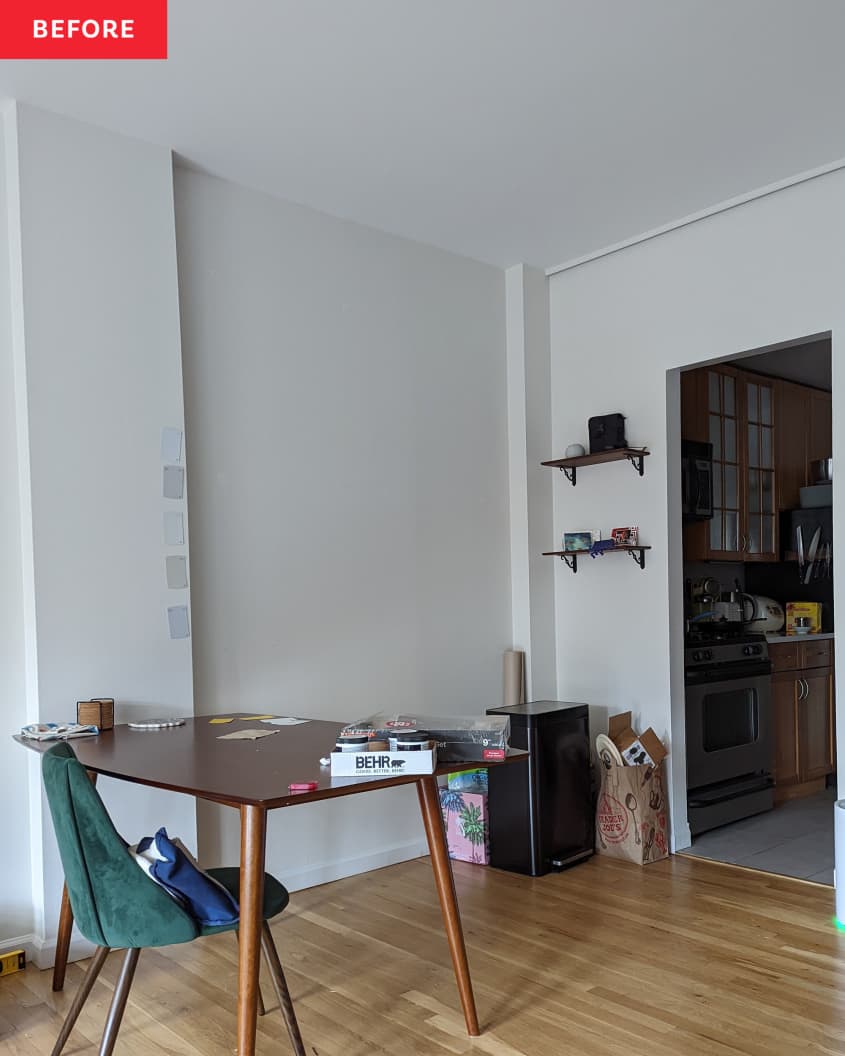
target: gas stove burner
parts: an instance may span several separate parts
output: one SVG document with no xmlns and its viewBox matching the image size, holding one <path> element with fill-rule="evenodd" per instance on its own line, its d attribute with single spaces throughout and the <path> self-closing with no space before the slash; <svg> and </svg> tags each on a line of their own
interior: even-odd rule
<svg viewBox="0 0 845 1056">
<path fill-rule="evenodd" d="M 702 635 L 692 632 L 685 640 L 685 670 L 688 677 L 697 669 L 712 668 L 725 668 L 734 665 L 751 665 L 768 664 L 768 644 L 764 634 L 752 632 L 723 634 L 711 633 Z"/>
<path fill-rule="evenodd" d="M 737 643 L 762 641 L 766 639 L 764 635 L 745 631 L 742 624 L 731 625 L 714 623 L 700 625 L 691 629 L 686 636 L 686 644 L 695 644 L 721 642 Z"/>
</svg>

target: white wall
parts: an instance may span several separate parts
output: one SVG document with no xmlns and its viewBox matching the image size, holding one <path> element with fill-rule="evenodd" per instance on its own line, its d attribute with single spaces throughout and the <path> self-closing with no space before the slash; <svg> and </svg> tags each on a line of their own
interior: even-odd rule
<svg viewBox="0 0 845 1056">
<path fill-rule="evenodd" d="M 628 416 L 628 442 L 651 447 L 642 481 L 625 461 L 581 472 L 574 490 L 562 477 L 556 482 L 555 531 L 639 524 L 643 541 L 653 546 L 643 573 L 623 554 L 582 563 L 576 576 L 561 565 L 557 572 L 558 696 L 593 704 L 593 734 L 604 728 L 607 712 L 631 708 L 641 726 L 650 725 L 671 742 L 675 835 L 681 846 L 688 840 L 684 794 L 682 627 L 677 608 L 682 579 L 680 559 L 677 443 L 667 446 L 667 434 L 677 440 L 679 416 L 677 383 L 666 371 L 805 335 L 833 330 L 834 457 L 845 460 L 845 416 L 838 414 L 838 386 L 845 369 L 845 173 L 837 172 L 777 193 L 556 275 L 550 281 L 554 453 L 560 454 L 569 442 L 584 441 L 588 416 L 620 410 Z M 839 688 L 839 756 L 845 759 L 845 689 Z M 836 492 L 836 522 L 845 519 L 845 495 Z M 835 586 L 838 612 L 845 612 L 843 580 Z M 839 532 L 837 550 L 845 566 L 845 536 Z M 674 491 L 670 519 L 667 494 Z M 670 597 L 676 610 L 670 622 Z M 670 665 L 670 640 L 676 657 Z"/>
<path fill-rule="evenodd" d="M 175 181 L 188 438 L 190 445 L 195 677 L 198 713 L 258 709 L 345 721 L 382 709 L 475 714 L 501 701 L 501 651 L 510 645 L 510 608 L 503 273 L 493 268 L 319 214 L 189 171 L 177 170 Z M 400 788 L 272 815 L 267 860 L 288 885 L 298 887 L 421 853 L 424 844 L 414 792 Z M 203 852 L 207 857 L 237 861 L 237 818 L 204 804 L 200 814 Z"/>
<path fill-rule="evenodd" d="M 165 588 L 160 440 L 162 426 L 181 426 L 183 413 L 171 158 L 167 149 L 138 142 L 25 106 L 13 110 L 20 200 L 20 251 L 16 264 L 24 276 L 21 321 L 15 336 L 15 356 L 26 372 L 26 386 L 15 407 L 29 441 L 19 463 L 32 513 L 21 509 L 21 533 L 30 538 L 34 578 L 24 586 L 35 618 L 35 640 L 26 646 L 37 667 L 29 716 L 46 720 L 74 717 L 76 700 L 100 694 L 116 697 L 118 722 L 143 713 L 192 713 L 191 642 L 169 640 L 165 608 L 176 596 Z M 192 799 L 102 780 L 101 789 L 116 822 L 128 839 L 138 837 L 164 824 L 190 842 L 195 842 L 195 809 Z M 36 937 L 43 961 L 49 961 L 57 917 L 61 872 L 49 819 L 44 822 L 43 843 L 38 832 L 46 811 L 39 798 L 36 759 L 29 757 L 36 868 L 33 899 L 37 916 L 44 909 L 43 930 Z"/>
<path fill-rule="evenodd" d="M 14 367 L 11 301 L 12 247 L 10 218 L 15 204 L 7 194 L 7 168 L 14 164 L 14 143 L 6 145 L 14 130 L 11 120 L 11 112 L 8 108 L 1 116 L 0 139 L 0 495 L 0 688 L 0 714 L 3 720 L 3 735 L 0 739 L 0 771 L 3 775 L 3 843 L 15 867 L 4 870 L 0 906 L 0 952 L 16 938 L 30 936 L 34 925 L 31 891 L 29 800 L 26 762 L 24 754 L 8 735 L 25 724 L 27 717 L 20 489 Z"/>
<path fill-rule="evenodd" d="M 550 547 L 553 510 L 553 483 L 551 475 L 539 465 L 551 449 L 551 403 L 548 284 L 542 271 L 517 264 L 506 271 L 506 330 L 507 336 L 510 529 L 513 646 L 526 652 L 526 694 L 528 700 L 553 699 L 556 691 L 555 654 L 554 568 L 541 554 Z"/>
</svg>

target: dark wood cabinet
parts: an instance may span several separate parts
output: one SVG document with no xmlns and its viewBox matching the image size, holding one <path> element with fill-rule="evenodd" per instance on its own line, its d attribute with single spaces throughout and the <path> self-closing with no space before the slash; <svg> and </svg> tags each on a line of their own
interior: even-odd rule
<svg viewBox="0 0 845 1056">
<path fill-rule="evenodd" d="M 777 381 L 776 386 L 776 409 L 775 422 L 777 445 L 777 460 L 776 465 L 778 510 L 789 510 L 800 506 L 800 488 L 814 483 L 810 467 L 814 460 L 831 457 L 832 447 L 832 405 L 831 394 L 787 381 Z"/>
<path fill-rule="evenodd" d="M 832 398 L 831 393 L 815 390 L 809 390 L 810 396 L 810 426 L 807 451 L 807 484 L 816 483 L 811 478 L 809 466 L 815 460 L 832 457 Z"/>
<path fill-rule="evenodd" d="M 777 485 L 777 503 L 779 511 L 799 508 L 800 488 L 807 483 L 808 420 L 810 411 L 809 390 L 804 386 L 785 381 L 777 381 L 776 386 L 776 413 L 777 463 L 776 467 Z"/>
<path fill-rule="evenodd" d="M 804 781 L 811 781 L 826 777 L 835 770 L 833 672 L 829 671 L 815 672 L 805 670 L 803 678 L 803 697 L 798 700 L 799 732 L 799 773 Z"/>
<path fill-rule="evenodd" d="M 826 777 L 836 770 L 835 747 L 834 677 L 832 640 L 770 644 L 770 654 L 773 660 L 772 695 L 775 748 L 775 774 L 776 796 L 778 800 L 814 793 L 824 787 Z"/>
<path fill-rule="evenodd" d="M 778 533 L 776 510 L 776 381 L 725 365 L 719 365 L 691 372 L 681 378 L 682 430 L 684 438 L 709 442 L 713 448 L 713 519 L 685 526 L 685 556 L 687 560 L 770 561 L 777 559 Z"/>
<path fill-rule="evenodd" d="M 831 457 L 832 394 L 787 381 L 770 378 L 727 365 L 718 365 L 683 373 L 681 380 L 682 437 L 713 444 L 714 517 L 709 521 L 684 525 L 684 552 L 686 560 L 775 561 L 780 557 L 779 513 L 800 507 L 800 488 L 813 483 L 810 465 L 814 460 Z"/>
<path fill-rule="evenodd" d="M 799 780 L 799 748 L 797 703 L 798 685 L 796 678 L 791 674 L 773 675 L 772 686 L 772 698 L 774 718 L 775 758 L 775 783 L 778 788 L 797 784 Z"/>
</svg>

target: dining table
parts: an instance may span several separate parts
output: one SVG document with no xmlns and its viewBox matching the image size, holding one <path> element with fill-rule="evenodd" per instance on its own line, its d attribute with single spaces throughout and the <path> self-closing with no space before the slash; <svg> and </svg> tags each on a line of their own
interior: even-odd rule
<svg viewBox="0 0 845 1056">
<path fill-rule="evenodd" d="M 240 903 L 237 1016 L 237 1056 L 255 1056 L 260 948 L 268 818 L 269 811 L 402 785 L 415 784 L 446 936 L 468 1035 L 481 1035 L 440 804 L 438 777 L 475 767 L 519 764 L 528 756 L 526 752 L 509 748 L 500 760 L 438 762 L 432 774 L 396 773 L 386 777 L 332 777 L 330 767 L 320 762 L 329 756 L 345 724 L 317 719 L 301 720 L 289 725 L 269 726 L 245 713 L 186 717 L 179 725 L 140 729 L 122 723 L 95 736 L 75 738 L 70 742 L 78 759 L 94 781 L 98 775 L 193 796 L 237 810 L 240 817 Z M 65 887 L 62 897 L 52 989 L 63 988 L 74 915 Z M 258 739 L 232 739 L 225 735 L 250 728 L 275 731 Z M 18 742 L 43 754 L 52 744 L 15 735 Z M 305 790 L 291 790 L 291 785 L 308 786 Z"/>
</svg>

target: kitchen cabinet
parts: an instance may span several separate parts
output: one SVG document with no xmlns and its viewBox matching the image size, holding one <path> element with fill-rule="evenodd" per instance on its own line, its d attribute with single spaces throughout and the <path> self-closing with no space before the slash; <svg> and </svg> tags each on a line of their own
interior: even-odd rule
<svg viewBox="0 0 845 1056">
<path fill-rule="evenodd" d="M 807 449 L 809 405 L 809 390 L 804 386 L 785 381 L 777 381 L 776 386 L 776 411 L 775 415 L 777 451 L 776 475 L 777 479 L 777 504 L 779 511 L 799 508 L 800 488 L 807 483 Z"/>
<path fill-rule="evenodd" d="M 772 700 L 774 717 L 775 765 L 775 782 L 777 788 L 798 784 L 799 779 L 798 716 L 797 702 L 798 692 L 798 684 L 794 674 L 773 676 L 772 685 Z"/>
<path fill-rule="evenodd" d="M 834 677 L 832 640 L 818 642 L 806 641 L 769 645 L 769 651 L 773 663 L 772 694 L 775 752 L 775 771 L 776 799 L 780 800 L 812 794 L 824 788 L 826 777 L 836 770 L 835 749 Z"/>
<path fill-rule="evenodd" d="M 832 397 L 831 393 L 810 389 L 809 393 L 810 411 L 810 426 L 807 451 L 807 484 L 816 483 L 810 472 L 810 464 L 815 460 L 832 457 Z"/>
<path fill-rule="evenodd" d="M 815 460 L 830 457 L 832 452 L 832 407 L 831 394 L 794 383 L 780 380 L 776 382 L 775 405 L 777 504 L 778 511 L 796 509 L 800 504 L 800 487 L 815 483 L 809 466 Z"/>
<path fill-rule="evenodd" d="M 713 450 L 713 518 L 707 521 L 684 525 L 684 547 L 686 560 L 771 561 L 777 560 L 778 532 L 776 509 L 776 380 L 725 365 L 717 365 L 682 375 L 682 431 L 684 438 L 712 443 Z"/>
</svg>

